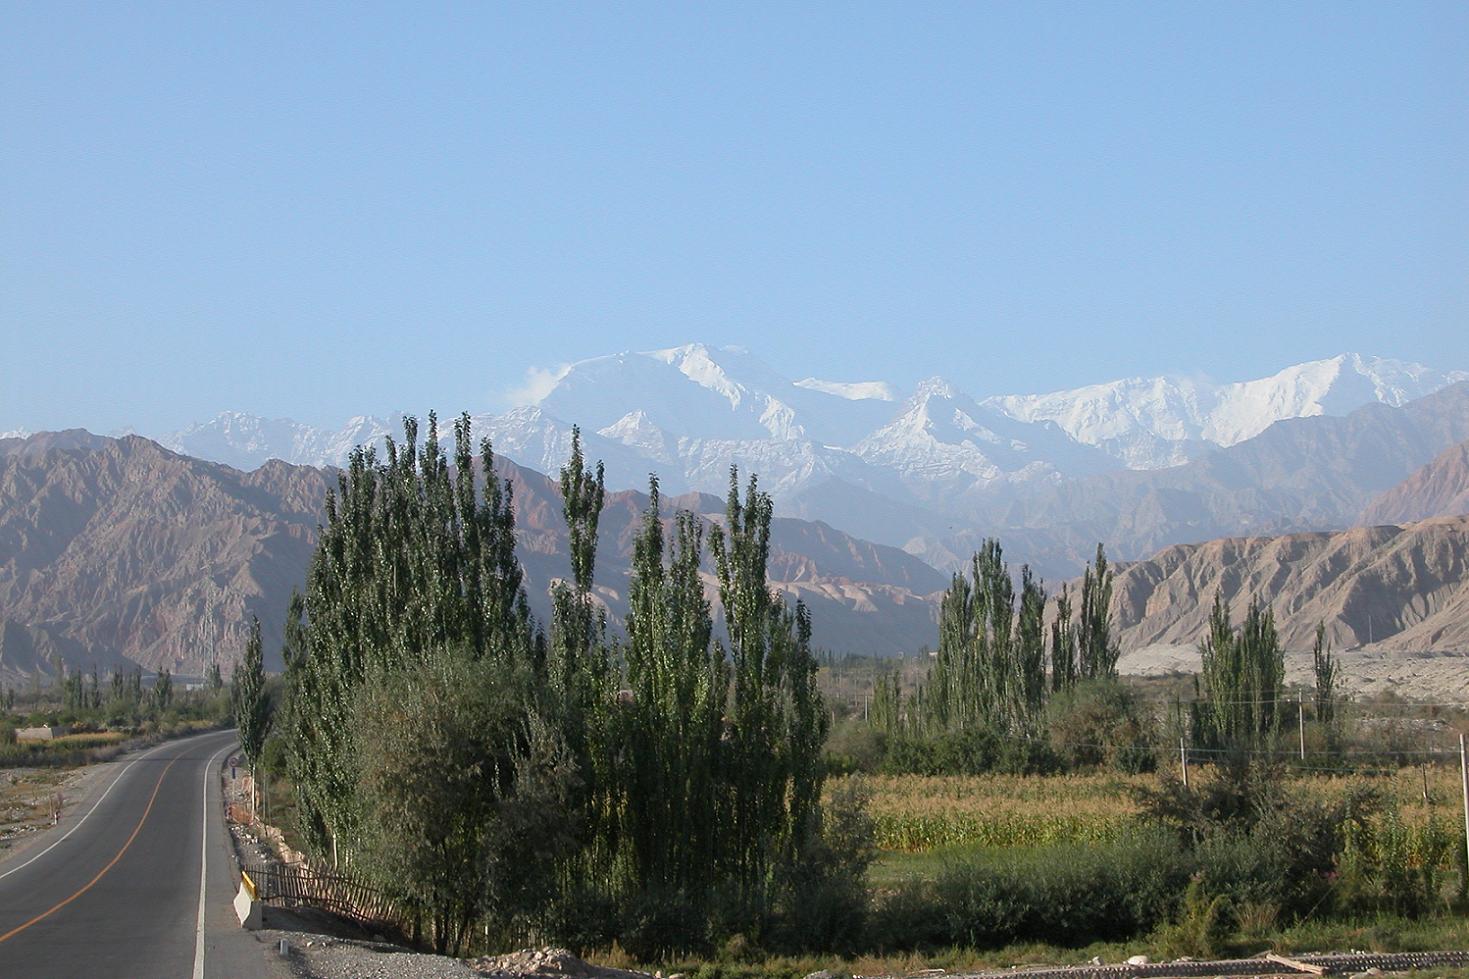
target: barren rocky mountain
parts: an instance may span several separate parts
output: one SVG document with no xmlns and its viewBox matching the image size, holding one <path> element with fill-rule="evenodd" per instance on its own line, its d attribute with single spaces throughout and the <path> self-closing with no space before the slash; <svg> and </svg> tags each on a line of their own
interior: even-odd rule
<svg viewBox="0 0 1469 979">
<path fill-rule="evenodd" d="M 1374 498 L 1363 511 L 1361 523 L 1369 525 L 1383 523 L 1405 523 L 1437 516 L 1469 514 L 1469 440 L 1448 449 L 1401 483 Z"/>
<path fill-rule="evenodd" d="M 1221 593 L 1238 623 L 1252 597 L 1272 605 L 1283 643 L 1289 649 L 1310 649 L 1318 622 L 1324 622 L 1333 645 L 1338 649 L 1367 648 L 1382 651 L 1462 650 L 1469 645 L 1469 517 L 1443 517 L 1403 526 L 1375 526 L 1330 533 L 1304 533 L 1273 537 L 1217 539 L 1203 544 L 1170 546 L 1147 560 L 1130 563 L 1118 571 L 1113 607 L 1125 650 L 1158 644 L 1192 646 L 1204 637 L 1214 594 Z"/>
<path fill-rule="evenodd" d="M 250 614 L 259 615 L 268 637 L 278 637 L 286 597 L 301 578 L 313 546 L 318 511 L 332 477 L 325 471 L 275 462 L 248 473 L 179 456 L 143 438 L 104 439 L 82 433 L 41 434 L 5 447 L 0 455 L 0 615 L 48 641 L 31 643 L 42 654 L 28 662 L 54 671 L 57 655 L 72 668 L 106 670 L 122 656 L 145 666 L 199 673 L 216 650 L 227 663 L 241 650 Z M 28 673 L 27 660 L 5 656 L 0 674 Z"/>
<path fill-rule="evenodd" d="M 303 584 L 325 495 L 336 479 L 333 470 L 271 462 L 251 472 L 181 456 L 139 436 L 115 439 L 68 431 L 0 441 L 0 679 L 12 683 L 35 670 L 54 671 L 59 660 L 74 669 L 107 671 L 126 659 L 148 667 L 198 675 L 215 655 L 227 671 L 241 650 L 250 615 L 261 618 L 269 664 L 276 659 L 285 606 L 292 589 Z M 813 607 L 819 645 L 851 651 L 897 652 L 931 631 L 943 575 L 898 549 L 863 542 L 823 524 L 776 518 L 771 569 L 776 585 Z M 532 606 L 544 620 L 550 583 L 569 573 L 559 499 L 552 479 L 502 460 L 503 473 L 514 483 L 522 554 Z M 625 601 L 632 536 L 648 499 L 637 492 L 610 493 L 603 519 L 597 583 L 616 625 Z M 723 504 L 713 497 L 692 495 L 670 501 L 717 519 Z"/>
</svg>

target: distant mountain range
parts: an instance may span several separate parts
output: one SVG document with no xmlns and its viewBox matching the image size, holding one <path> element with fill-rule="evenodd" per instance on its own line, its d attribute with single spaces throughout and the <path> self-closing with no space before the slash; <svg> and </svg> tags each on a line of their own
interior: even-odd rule
<svg viewBox="0 0 1469 979">
<path fill-rule="evenodd" d="M 976 397 L 937 377 L 906 393 L 886 382 L 791 381 L 741 349 L 692 344 L 664 350 L 599 357 L 563 367 L 536 403 L 474 418 L 476 430 L 490 435 L 499 453 L 528 467 L 552 473 L 567 456 L 572 425 L 581 426 L 590 456 L 605 460 L 611 486 L 638 489 L 656 471 L 669 491 L 723 493 L 731 465 L 757 474 L 790 515 L 823 520 L 872 540 L 899 546 L 945 569 L 962 561 L 977 534 L 1003 533 L 1022 543 L 1024 558 L 1051 576 L 1074 574 L 1098 538 L 1125 557 L 1140 557 L 1158 546 L 1220 534 L 1342 527 L 1343 499 L 1323 507 L 1316 496 L 1343 496 L 1337 488 L 1307 487 L 1267 508 L 1220 471 L 1233 463 L 1207 461 L 1223 450 L 1249 445 L 1279 422 L 1342 417 L 1367 406 L 1398 407 L 1469 379 L 1469 373 L 1353 354 L 1288 367 L 1265 379 L 1221 384 L 1190 377 L 1136 378 L 1046 394 Z M 159 439 L 173 450 L 249 470 L 271 458 L 307 465 L 339 465 L 354 445 L 377 442 L 400 429 L 400 418 L 358 417 L 331 431 L 236 412 Z M 1366 487 L 1369 496 L 1428 460 L 1433 453 L 1381 471 L 1390 483 Z M 1076 497 L 1108 516 L 1072 517 Z M 1353 497 L 1351 515 L 1367 501 Z"/>
<path fill-rule="evenodd" d="M 622 613 L 632 540 L 647 472 L 659 472 L 666 498 L 717 522 L 731 464 L 756 474 L 777 499 L 772 584 L 813 607 L 819 644 L 838 651 L 892 653 L 932 644 L 939 592 L 985 536 L 1000 536 L 1013 567 L 1026 563 L 1053 584 L 1076 575 L 1099 541 L 1125 565 L 1116 604 L 1127 645 L 1194 641 L 1215 587 L 1238 603 L 1255 594 L 1274 603 L 1291 643 L 1323 617 L 1340 643 L 1396 649 L 1469 641 L 1461 578 L 1469 562 L 1462 525 L 1429 519 L 1469 513 L 1469 386 L 1461 373 L 1351 355 L 1289 368 L 1265 380 L 1221 385 L 1180 378 L 1133 380 L 1047 395 L 977 399 L 936 378 L 905 394 L 885 382 L 788 381 L 743 352 L 695 346 L 599 358 L 564 368 L 538 403 L 474 419 L 476 433 L 491 435 L 504 474 L 515 485 L 522 557 L 533 607 L 545 618 L 549 586 L 568 571 L 554 473 L 569 454 L 572 422 L 582 425 L 589 456 L 605 460 L 611 485 L 599 559 L 599 592 L 616 625 Z M 214 656 L 229 665 L 242 646 L 248 616 L 259 615 L 273 656 L 289 591 L 303 582 L 332 469 L 353 447 L 397 432 L 399 419 L 358 418 L 337 431 L 229 413 L 168 438 L 178 452 L 140 437 L 104 438 L 82 431 L 0 436 L 0 681 L 55 666 L 133 663 L 197 673 Z"/>
<path fill-rule="evenodd" d="M 1325 620 L 1338 647 L 1416 650 L 1469 644 L 1469 517 L 1463 517 L 1469 385 L 1460 384 L 1398 408 L 1374 405 L 1341 418 L 1325 416 L 1278 423 L 1259 436 L 1173 469 L 1105 473 L 1037 487 L 1010 500 L 1004 539 L 1013 567 L 1048 546 L 1067 546 L 1078 561 L 1103 533 L 1161 540 L 1185 527 L 1203 536 L 1233 521 L 1256 529 L 1199 544 L 1165 542 L 1155 555 L 1122 565 L 1113 605 L 1125 647 L 1196 642 L 1216 589 L 1239 608 L 1255 595 L 1275 606 L 1287 644 L 1306 645 L 1317 620 Z M 273 660 L 289 592 L 303 583 L 332 469 L 272 461 L 249 472 L 181 455 L 140 437 L 109 438 L 73 431 L 0 439 L 0 683 L 59 669 L 166 668 L 197 675 L 212 660 L 229 667 L 242 649 L 248 617 L 259 615 Z M 813 608 L 818 645 L 841 652 L 908 653 L 934 643 L 937 606 L 948 575 L 901 549 L 857 538 L 823 522 L 793 518 L 778 498 L 770 571 L 773 586 Z M 550 586 L 569 572 L 557 486 L 551 478 L 502 458 L 497 465 L 514 488 L 521 559 L 533 608 L 545 620 Z M 616 629 L 623 615 L 633 535 L 648 499 L 636 491 L 610 492 L 601 525 L 597 589 Z M 1302 534 L 1270 526 L 1313 521 L 1356 523 L 1359 516 L 1417 523 Z M 693 493 L 664 500 L 718 523 L 723 503 L 712 495 Z M 901 518 L 900 508 L 854 493 L 847 502 L 872 518 Z M 980 530 L 953 535 L 955 549 Z"/>
<path fill-rule="evenodd" d="M 250 616 L 258 616 L 275 666 L 287 599 L 304 581 L 326 493 L 337 477 L 332 470 L 273 461 L 251 472 L 183 456 L 138 436 L 115 439 L 74 431 L 0 440 L 0 681 L 12 683 L 36 671 L 53 672 L 60 661 L 72 668 L 109 670 L 121 663 L 200 674 L 215 659 L 228 669 L 242 649 Z M 778 517 L 772 525 L 772 585 L 806 602 L 819 625 L 817 640 L 822 647 L 870 653 L 896 653 L 924 640 L 937 618 L 934 594 L 945 586 L 947 577 L 899 549 L 863 542 L 826 525 Z M 515 493 L 519 547 L 533 611 L 545 622 L 549 615 L 549 588 L 555 580 L 569 576 L 565 528 L 555 481 L 503 459 L 497 464 Z M 616 629 L 624 612 L 633 539 L 648 501 L 642 493 L 610 492 L 601 521 L 597 587 Z M 694 494 L 665 500 L 670 509 L 688 508 L 712 521 L 722 519 L 722 500 Z"/>
</svg>

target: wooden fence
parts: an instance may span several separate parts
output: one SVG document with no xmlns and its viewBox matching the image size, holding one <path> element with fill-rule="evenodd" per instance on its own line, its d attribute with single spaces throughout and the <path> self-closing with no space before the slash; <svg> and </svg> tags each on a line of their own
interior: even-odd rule
<svg viewBox="0 0 1469 979">
<path fill-rule="evenodd" d="M 248 874 L 256 889 L 259 900 L 268 905 L 287 908 L 306 907 L 319 909 L 344 917 L 370 929 L 386 927 L 398 929 L 404 921 L 396 906 L 377 890 L 345 874 L 319 871 L 304 866 L 259 863 L 246 865 L 241 869 Z"/>
</svg>

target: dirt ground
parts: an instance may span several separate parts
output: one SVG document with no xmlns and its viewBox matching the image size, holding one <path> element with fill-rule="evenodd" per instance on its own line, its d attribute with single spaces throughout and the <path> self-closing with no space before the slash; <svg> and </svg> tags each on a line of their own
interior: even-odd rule
<svg viewBox="0 0 1469 979">
<path fill-rule="evenodd" d="M 1389 694 L 1408 699 L 1461 702 L 1469 701 L 1469 654 L 1458 652 L 1388 652 L 1369 649 L 1334 651 L 1345 693 L 1358 700 L 1374 700 Z M 1118 670 L 1125 675 L 1158 676 L 1176 673 L 1197 673 L 1201 668 L 1200 655 L 1196 646 L 1155 645 L 1123 653 L 1119 661 Z M 1313 685 L 1311 651 L 1286 652 L 1286 681 L 1290 684 Z"/>
</svg>

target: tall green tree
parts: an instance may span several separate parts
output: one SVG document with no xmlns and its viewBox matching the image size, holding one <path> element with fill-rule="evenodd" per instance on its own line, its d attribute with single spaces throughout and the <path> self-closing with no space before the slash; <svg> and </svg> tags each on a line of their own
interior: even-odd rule
<svg viewBox="0 0 1469 979">
<path fill-rule="evenodd" d="M 649 502 L 634 546 L 625 653 L 630 702 L 622 711 L 624 834 L 630 853 L 634 890 L 671 896 L 703 907 L 726 859 L 722 797 L 726 767 L 723 748 L 724 714 L 730 671 L 722 651 L 714 644 L 711 612 L 700 575 L 704 535 L 699 520 L 687 510 L 677 513 L 668 549 L 665 542 L 657 477 L 650 480 Z"/>
<path fill-rule="evenodd" d="M 1271 609 L 1252 597 L 1244 621 L 1236 629 L 1220 592 L 1216 592 L 1206 637 L 1200 644 L 1202 665 L 1199 682 L 1205 700 L 1201 716 L 1202 724 L 1201 739 L 1220 748 L 1242 751 L 1272 747 L 1279 731 L 1284 680 L 1284 657 Z"/>
<path fill-rule="evenodd" d="M 771 497 L 760 491 L 753 475 L 741 500 L 737 470 L 732 469 L 724 525 L 713 528 L 711 542 L 732 667 L 727 791 L 729 863 L 735 896 L 749 914 L 771 906 L 778 883 L 777 870 L 796 861 L 818 834 L 820 794 L 824 778 L 821 755 L 829 720 L 816 685 L 816 663 L 810 646 L 811 616 L 800 602 L 790 609 L 770 588 L 766 578 L 770 549 Z"/>
<path fill-rule="evenodd" d="M 1120 646 L 1111 631 L 1111 605 L 1114 573 L 1107 561 L 1103 545 L 1098 543 L 1094 562 L 1088 564 L 1083 576 L 1078 641 L 1079 673 L 1081 677 L 1088 679 L 1116 677 Z"/>
<path fill-rule="evenodd" d="M 154 684 L 152 692 L 152 708 L 156 714 L 161 714 L 169 708 L 172 702 L 173 688 L 171 671 L 164 669 L 159 672 Z"/>
<path fill-rule="evenodd" d="M 253 617 L 243 656 L 232 676 L 232 700 L 233 714 L 242 749 L 251 763 L 252 771 L 258 762 L 271 725 L 270 702 L 266 691 L 260 626 L 258 618 Z"/>
<path fill-rule="evenodd" d="M 524 664 L 544 665 L 544 643 L 530 615 L 515 547 L 512 491 L 496 471 L 490 443 L 482 440 L 476 461 L 467 413 L 455 423 L 453 465 L 440 447 L 437 419 L 432 413 L 421 445 L 417 420 L 405 418 L 403 443 L 388 439 L 383 463 L 371 448 L 354 450 L 325 503 L 325 519 L 308 574 L 304 603 L 304 625 L 292 645 L 300 664 L 290 669 L 293 710 L 291 752 L 303 836 L 317 854 L 337 851 L 339 841 L 352 841 L 356 828 L 353 703 L 370 670 L 389 671 L 421 665 L 431 649 L 464 648 L 471 657 L 489 659 L 508 668 Z"/>
<path fill-rule="evenodd" d="M 1332 654 L 1330 641 L 1327 636 L 1324 621 L 1318 622 L 1313 647 L 1313 670 L 1315 681 L 1315 699 L 1316 715 L 1319 722 L 1329 728 L 1334 722 L 1338 680 L 1337 662 Z"/>
<path fill-rule="evenodd" d="M 1073 688 L 1079 676 L 1076 629 L 1073 617 L 1073 605 L 1069 586 L 1063 583 L 1061 593 L 1057 598 L 1055 618 L 1052 623 L 1050 655 L 1051 661 L 1051 684 L 1053 693 Z"/>
</svg>

